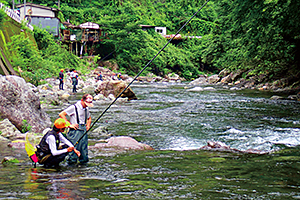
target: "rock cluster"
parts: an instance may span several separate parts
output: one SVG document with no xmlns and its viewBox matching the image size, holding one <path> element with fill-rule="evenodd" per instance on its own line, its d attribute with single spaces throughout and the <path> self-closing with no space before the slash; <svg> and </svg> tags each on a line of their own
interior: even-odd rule
<svg viewBox="0 0 300 200">
<path fill-rule="evenodd" d="M 284 78 L 279 80 L 273 81 L 269 80 L 266 75 L 251 75 L 251 71 L 245 72 L 241 70 L 237 70 L 233 72 L 229 71 L 225 69 L 218 74 L 210 76 L 203 75 L 188 84 L 192 86 L 198 85 L 196 86 L 203 85 L 221 85 L 231 90 L 252 89 L 256 89 L 262 91 L 269 91 L 274 92 L 280 94 L 288 94 L 287 99 L 294 100 L 300 100 L 300 85 L 299 76 L 297 79 L 297 75 L 288 78 Z M 281 99 L 284 97 L 275 96 L 271 99 Z"/>
</svg>

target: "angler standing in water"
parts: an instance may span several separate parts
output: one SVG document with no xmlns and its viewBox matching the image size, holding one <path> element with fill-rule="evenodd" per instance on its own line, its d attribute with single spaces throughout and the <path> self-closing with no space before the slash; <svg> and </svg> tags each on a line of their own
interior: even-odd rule
<svg viewBox="0 0 300 200">
<path fill-rule="evenodd" d="M 75 93 L 77 92 L 77 88 L 76 87 L 78 83 L 78 74 L 74 68 L 73 70 L 70 74 L 70 77 L 72 82 L 73 88 L 72 92 Z"/>
<path fill-rule="evenodd" d="M 64 75 L 64 73 L 63 75 L 64 69 L 60 69 L 62 70 L 59 72 L 59 81 L 60 81 L 59 85 L 59 89 L 62 90 L 63 90 Z"/>
<path fill-rule="evenodd" d="M 64 119 L 60 118 L 56 119 L 58 120 L 55 120 L 53 128 L 44 135 L 37 147 L 36 155 L 37 155 L 39 163 L 44 165 L 44 167 L 55 167 L 59 166 L 59 163 L 63 161 L 68 153 L 73 151 L 75 155 L 79 157 L 80 156 L 80 152 L 76 150 L 71 142 L 65 138 L 62 134 L 65 130 L 65 128 L 69 127 L 70 123 Z M 60 147 L 60 143 L 65 144 L 61 146 Z"/>
<path fill-rule="evenodd" d="M 88 139 L 87 134 L 84 133 L 90 129 L 92 119 L 89 111 L 89 107 L 93 107 L 93 98 L 90 94 L 86 94 L 84 95 L 83 95 L 82 99 L 75 104 L 70 106 L 64 110 L 59 114 L 60 117 L 66 120 L 67 120 L 66 116 L 68 115 L 70 117 L 70 121 L 71 125 L 69 126 L 70 130 L 67 134 L 67 137 L 74 145 L 77 141 L 78 143 L 76 147 L 79 151 L 80 151 L 81 155 L 79 159 L 80 164 L 85 164 L 89 161 L 88 154 Z M 67 159 L 68 164 L 70 165 L 77 164 L 78 158 L 75 153 L 70 153 Z M 78 140 L 82 137 L 82 139 L 78 142 Z"/>
</svg>

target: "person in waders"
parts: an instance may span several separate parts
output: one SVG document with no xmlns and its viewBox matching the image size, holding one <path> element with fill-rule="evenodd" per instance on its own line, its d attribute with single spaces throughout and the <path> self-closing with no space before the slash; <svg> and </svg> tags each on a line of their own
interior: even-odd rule
<svg viewBox="0 0 300 200">
<path fill-rule="evenodd" d="M 77 74 L 76 70 L 73 70 L 70 74 L 70 75 L 72 82 L 73 88 L 72 92 L 75 93 L 77 93 L 77 88 L 76 87 L 78 83 L 78 72 Z"/>
<path fill-rule="evenodd" d="M 73 144 L 62 135 L 62 131 L 63 133 L 67 127 L 70 126 L 70 123 L 64 119 L 60 118 L 59 118 L 55 120 L 53 128 L 45 134 L 38 145 L 36 146 L 37 148 L 36 154 L 38 158 L 38 163 L 43 164 L 45 168 L 52 167 L 58 167 L 60 162 L 62 162 L 65 158 L 69 152 L 74 152 L 75 155 L 80 156 L 80 152 L 74 148 Z M 62 144 L 64 145 L 59 145 Z"/>
<path fill-rule="evenodd" d="M 89 161 L 88 154 L 88 138 L 87 134 L 84 133 L 89 130 L 91 125 L 92 120 L 90 114 L 89 107 L 93 107 L 93 98 L 90 94 L 86 94 L 84 95 L 83 95 L 82 99 L 75 104 L 70 106 L 64 110 L 59 114 L 60 117 L 66 120 L 67 120 L 66 116 L 68 115 L 70 117 L 70 121 L 71 125 L 69 126 L 70 130 L 67 134 L 67 138 L 74 144 L 79 143 L 76 146 L 77 150 L 79 150 L 81 154 L 79 158 L 79 163 L 81 164 L 85 164 Z M 67 161 L 69 165 L 77 164 L 78 160 L 78 158 L 75 153 L 71 152 L 67 157 Z M 83 137 L 78 143 L 78 140 L 82 137 L 83 135 Z"/>
<path fill-rule="evenodd" d="M 59 89 L 62 90 L 63 90 L 64 75 L 64 73 L 63 75 L 64 69 L 60 69 L 62 70 L 59 72 L 59 81 L 60 81 L 59 85 Z"/>
</svg>

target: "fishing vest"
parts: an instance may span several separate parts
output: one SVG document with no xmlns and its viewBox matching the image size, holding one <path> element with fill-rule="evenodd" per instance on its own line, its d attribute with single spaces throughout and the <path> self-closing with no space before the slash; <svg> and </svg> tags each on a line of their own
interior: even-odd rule
<svg viewBox="0 0 300 200">
<path fill-rule="evenodd" d="M 59 136 L 53 129 L 52 130 L 47 132 L 43 137 L 39 144 L 35 147 L 37 147 L 37 152 L 36 152 L 39 159 L 40 160 L 41 160 L 47 155 L 51 155 L 51 151 L 49 147 L 49 144 L 47 144 L 46 139 L 51 135 L 53 135 L 55 137 L 56 145 L 57 150 L 58 148 L 60 143 Z"/>
<path fill-rule="evenodd" d="M 62 80 L 63 80 L 64 76 L 63 72 L 60 72 L 59 75 L 59 79 Z"/>
</svg>

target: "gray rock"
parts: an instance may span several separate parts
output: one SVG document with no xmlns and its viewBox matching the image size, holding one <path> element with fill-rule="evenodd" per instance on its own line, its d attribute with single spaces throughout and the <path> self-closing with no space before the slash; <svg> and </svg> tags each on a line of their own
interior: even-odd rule
<svg viewBox="0 0 300 200">
<path fill-rule="evenodd" d="M 0 122 L 0 124 L 1 136 L 6 138 L 12 140 L 16 138 L 18 138 L 16 137 L 22 133 L 7 119 L 4 119 L 4 120 Z"/>
<path fill-rule="evenodd" d="M 213 75 L 209 77 L 208 76 L 207 80 L 209 84 L 213 84 L 218 82 L 220 79 L 221 78 L 217 75 Z"/>
<path fill-rule="evenodd" d="M 199 77 L 199 78 L 189 83 L 189 85 L 206 85 L 207 83 L 207 81 L 205 77 Z"/>
<path fill-rule="evenodd" d="M 274 100 L 284 99 L 284 97 L 279 96 L 275 95 L 273 96 L 269 99 Z"/>
<path fill-rule="evenodd" d="M 25 120 L 32 126 L 31 130 L 35 132 L 40 132 L 46 127 L 50 126 L 51 122 L 50 118 L 47 113 L 43 110 L 41 108 L 39 97 L 35 94 L 22 77 L 14 76 L 2 76 L 0 79 L 0 114 L 1 118 L 8 118 L 10 122 L 16 126 L 20 130 L 22 130 L 23 124 L 23 120 Z"/>
</svg>

